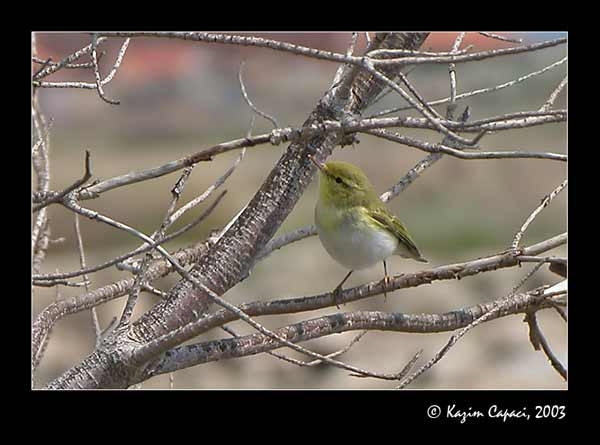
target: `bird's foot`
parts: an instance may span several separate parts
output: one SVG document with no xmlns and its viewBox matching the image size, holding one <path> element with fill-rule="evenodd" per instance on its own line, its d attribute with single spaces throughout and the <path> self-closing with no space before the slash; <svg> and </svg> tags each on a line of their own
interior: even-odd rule
<svg viewBox="0 0 600 445">
<path fill-rule="evenodd" d="M 385 274 L 383 281 L 384 289 L 384 303 L 387 302 L 387 289 L 391 281 L 391 280 L 390 276 L 386 275 Z"/>
<path fill-rule="evenodd" d="M 335 306 L 336 304 L 337 309 L 340 309 L 339 303 L 342 291 L 342 287 L 341 284 L 334 289 L 332 293 L 333 295 L 333 299 Z"/>
</svg>

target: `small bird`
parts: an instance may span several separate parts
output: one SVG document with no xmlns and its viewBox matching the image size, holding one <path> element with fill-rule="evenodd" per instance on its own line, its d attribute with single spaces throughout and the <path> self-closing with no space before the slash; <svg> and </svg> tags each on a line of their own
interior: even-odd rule
<svg viewBox="0 0 600 445">
<path fill-rule="evenodd" d="M 321 243 L 333 259 L 350 270 L 341 282 L 334 290 L 334 301 L 339 309 L 337 300 L 343 284 L 355 270 L 367 268 L 381 261 L 383 262 L 386 287 L 388 282 L 386 259 L 394 254 L 406 258 L 410 258 L 420 262 L 428 262 L 421 254 L 404 226 L 397 217 L 392 214 L 378 196 L 369 180 L 362 170 L 356 166 L 345 162 L 336 162 L 320 163 L 310 156 L 310 160 L 320 169 L 318 200 L 315 207 L 315 222 Z"/>
</svg>

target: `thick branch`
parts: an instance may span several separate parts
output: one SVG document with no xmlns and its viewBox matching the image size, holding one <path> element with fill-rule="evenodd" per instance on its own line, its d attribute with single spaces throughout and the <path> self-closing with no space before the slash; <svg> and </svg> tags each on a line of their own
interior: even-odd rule
<svg viewBox="0 0 600 445">
<path fill-rule="evenodd" d="M 428 333 L 452 331 L 467 326 L 472 322 L 497 307 L 497 300 L 442 314 L 416 314 L 388 313 L 376 311 L 361 311 L 335 314 L 304 321 L 277 329 L 274 332 L 291 342 L 301 342 L 337 333 L 362 329 L 418 333 Z M 143 380 L 155 375 L 170 372 L 203 363 L 230 358 L 252 355 L 276 349 L 282 346 L 265 335 L 259 333 L 235 338 L 209 341 L 193 345 L 182 346 L 169 351 L 154 365 L 149 367 L 149 372 L 142 376 Z M 540 307 L 549 307 L 549 304 L 539 303 L 539 296 L 535 291 L 512 296 L 504 303 L 502 308 L 490 315 L 489 320 L 525 312 L 534 304 Z"/>
</svg>

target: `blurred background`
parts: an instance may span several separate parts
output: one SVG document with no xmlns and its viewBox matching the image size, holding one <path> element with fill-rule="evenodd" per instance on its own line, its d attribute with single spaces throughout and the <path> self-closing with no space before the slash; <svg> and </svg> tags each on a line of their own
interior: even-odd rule
<svg viewBox="0 0 600 445">
<path fill-rule="evenodd" d="M 157 166 L 215 144 L 246 136 L 253 113 L 243 99 L 238 80 L 239 63 L 245 61 L 244 78 L 248 94 L 257 107 L 277 118 L 281 126 L 300 126 L 329 86 L 337 68 L 337 64 L 263 49 L 152 38 L 133 38 L 115 79 L 104 87 L 107 96 L 122 103 L 116 107 L 102 101 L 95 90 L 67 89 L 39 89 L 39 101 L 47 119 L 54 119 L 50 135 L 51 190 L 61 190 L 82 175 L 85 149 L 91 150 L 93 177 L 101 180 L 136 170 Z M 431 266 L 464 261 L 506 250 L 517 230 L 542 198 L 566 178 L 566 164 L 547 160 L 461 160 L 445 156 L 388 205 L 406 225 Z M 463 337 L 442 361 L 415 381 L 410 388 L 561 388 L 568 387 L 540 352 L 532 350 L 523 316 L 513 316 L 482 324 Z M 175 373 L 174 388 L 391 388 L 390 382 L 349 377 L 345 371 L 327 366 L 301 368 L 264 354 L 206 364 Z M 331 290 L 347 272 L 327 255 L 315 236 L 277 251 L 255 266 L 251 276 L 223 296 L 232 303 L 309 295 Z M 410 313 L 442 313 L 504 297 L 533 266 L 525 263 L 522 267 L 486 273 L 456 281 L 444 281 L 388 294 L 387 303 L 379 296 L 342 306 L 342 310 L 377 310 Z M 182 237 L 166 245 L 169 250 L 187 246 L 227 223 L 252 197 L 287 146 L 253 146 L 224 187 L 229 192 L 209 218 Z M 149 233 L 159 226 L 171 198 L 170 190 L 181 174 L 177 173 L 108 192 L 84 205 Z M 423 349 L 421 365 L 445 345 L 451 333 L 419 334 L 371 332 L 339 359 L 378 372 L 397 372 L 417 350 Z M 360 134 L 360 145 L 336 149 L 331 158 L 357 163 L 367 174 L 381 194 L 427 154 L 416 149 Z M 565 64 L 510 88 L 458 101 L 457 116 L 469 105 L 473 120 L 505 113 L 538 109 L 567 73 Z M 493 86 L 545 67 L 566 56 L 566 44 L 534 52 L 456 65 L 459 93 Z M 93 351 L 94 338 L 88 311 L 62 319 L 55 327 L 36 379 L 39 387 L 62 373 Z M 567 153 L 566 124 L 560 123 L 488 135 L 480 142 L 483 150 L 519 150 Z M 48 207 L 53 239 L 64 238 L 64 242 L 51 243 L 41 273 L 77 270 L 79 266 L 73 214 L 56 205 Z M 94 265 L 136 248 L 141 243 L 126 233 L 80 218 L 88 265 Z M 567 190 L 538 216 L 520 244 L 531 245 L 567 230 Z M 36 33 L 38 58 L 58 60 L 91 42 L 88 33 Z M 239 154 L 236 150 L 195 166 L 180 203 L 193 199 L 217 179 Z M 449 96 L 448 65 L 419 65 L 408 77 L 426 99 L 433 100 Z M 312 33 L 259 33 L 254 35 L 344 53 L 351 33 Z M 539 323 L 557 357 L 566 364 L 568 328 L 553 310 L 538 312 Z M 279 230 L 278 235 L 312 223 L 317 181 L 313 182 Z M 345 346 L 358 332 L 346 332 L 302 344 L 325 355 Z M 331 308 L 299 315 L 262 318 L 261 323 L 271 328 L 337 311 Z M 57 289 L 35 287 L 32 302 L 32 319 L 57 297 Z M 515 45 L 468 32 L 461 48 L 472 43 L 474 51 Z M 432 33 L 421 49 L 449 51 L 458 33 Z M 123 39 L 111 38 L 100 47 L 107 52 L 99 63 L 103 77 L 111 68 Z M 102 329 L 122 311 L 124 298 L 97 307 Z M 45 81 L 94 81 L 91 70 L 62 70 Z M 128 276 L 113 268 L 91 275 L 93 289 Z M 382 278 L 381 266 L 354 273 L 345 286 L 352 286 Z M 395 257 L 387 263 L 392 274 L 419 271 L 423 265 Z M 566 33 L 502 33 L 528 43 L 559 37 Z M 561 281 L 544 266 L 522 289 Z M 363 115 L 405 104 L 397 94 L 390 94 Z M 400 130 L 404 134 L 436 143 L 442 139 L 435 132 Z M 142 294 L 134 318 L 158 301 L 154 295 Z M 143 383 L 142 388 L 169 388 L 166 374 Z M 253 135 L 272 130 L 270 122 L 257 117 Z M 58 299 L 81 294 L 82 289 L 60 287 Z M 176 281 L 175 274 L 154 284 L 166 292 Z M 237 322 L 229 326 L 241 334 L 254 332 L 246 324 Z M 213 331 L 192 342 L 229 336 L 222 331 Z M 178 223 L 177 229 L 202 212 L 211 200 Z M 554 108 L 566 108 L 566 88 L 559 96 Z M 566 256 L 566 245 L 547 254 Z M 294 351 L 281 350 L 289 356 L 306 360 Z M 361 33 L 358 52 L 366 46 L 365 36 Z M 445 115 L 444 105 L 435 108 Z M 32 168 L 32 188 L 36 184 Z"/>
</svg>

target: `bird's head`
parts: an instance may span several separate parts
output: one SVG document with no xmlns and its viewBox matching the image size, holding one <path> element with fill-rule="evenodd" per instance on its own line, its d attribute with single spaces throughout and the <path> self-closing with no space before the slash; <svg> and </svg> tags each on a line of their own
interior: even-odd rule
<svg viewBox="0 0 600 445">
<path fill-rule="evenodd" d="M 358 205 L 366 199 L 371 198 L 374 193 L 373 187 L 364 172 L 358 167 L 350 163 L 339 161 L 335 161 L 324 163 L 317 162 L 311 155 L 310 160 L 320 169 L 320 198 L 324 200 L 335 204 L 339 206 L 351 206 Z"/>
</svg>

